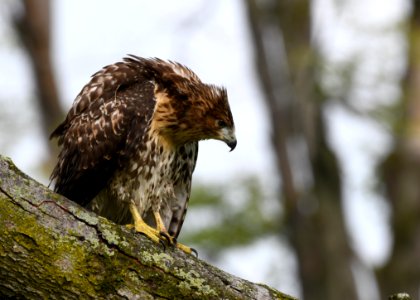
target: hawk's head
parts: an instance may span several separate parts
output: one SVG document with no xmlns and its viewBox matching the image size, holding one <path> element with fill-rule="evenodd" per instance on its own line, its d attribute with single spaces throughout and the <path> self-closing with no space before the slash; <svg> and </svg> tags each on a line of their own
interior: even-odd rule
<svg viewBox="0 0 420 300">
<path fill-rule="evenodd" d="M 191 142 L 208 139 L 215 139 L 223 141 L 233 150 L 237 144 L 234 123 L 228 100 L 226 89 L 212 85 L 206 84 L 201 81 L 196 74 L 186 67 L 178 63 L 156 59 L 147 59 L 135 58 L 136 60 L 140 59 L 151 78 L 156 84 L 155 94 L 157 103 L 152 123 L 153 129 L 170 142 L 175 145 L 180 145 Z"/>
</svg>

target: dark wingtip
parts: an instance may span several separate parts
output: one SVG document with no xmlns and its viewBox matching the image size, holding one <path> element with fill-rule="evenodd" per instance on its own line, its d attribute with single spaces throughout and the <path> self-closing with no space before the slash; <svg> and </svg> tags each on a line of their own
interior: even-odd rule
<svg viewBox="0 0 420 300">
<path fill-rule="evenodd" d="M 54 138 L 59 137 L 63 131 L 64 127 L 61 123 L 50 135 L 49 138 L 50 140 Z"/>
</svg>

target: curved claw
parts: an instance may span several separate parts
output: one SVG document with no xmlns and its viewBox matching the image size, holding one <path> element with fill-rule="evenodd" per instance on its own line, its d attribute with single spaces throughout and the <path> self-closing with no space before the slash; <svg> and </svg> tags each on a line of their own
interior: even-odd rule
<svg viewBox="0 0 420 300">
<path fill-rule="evenodd" d="M 197 258 L 198 256 L 198 252 L 193 248 L 187 246 L 180 243 L 178 243 L 176 238 L 172 236 L 168 233 L 164 231 L 160 231 L 160 242 L 163 246 L 164 243 L 166 247 L 166 245 L 174 246 L 179 249 L 188 254 L 194 254 Z"/>
<path fill-rule="evenodd" d="M 160 231 L 159 233 L 160 237 L 164 239 L 167 243 L 167 244 L 172 245 L 174 244 L 174 240 L 168 233 L 164 231 Z"/>
<path fill-rule="evenodd" d="M 166 246 L 165 242 L 161 239 L 159 241 L 160 246 L 161 245 L 162 245 L 164 252 L 166 250 Z"/>
<path fill-rule="evenodd" d="M 197 258 L 198 256 L 198 252 L 193 248 L 192 248 L 180 243 L 176 243 L 175 246 L 179 249 L 188 254 L 190 254 L 194 253 Z"/>
<path fill-rule="evenodd" d="M 192 248 L 189 249 L 191 249 L 191 253 L 195 255 L 196 258 L 198 258 L 198 253 L 196 249 Z"/>
</svg>

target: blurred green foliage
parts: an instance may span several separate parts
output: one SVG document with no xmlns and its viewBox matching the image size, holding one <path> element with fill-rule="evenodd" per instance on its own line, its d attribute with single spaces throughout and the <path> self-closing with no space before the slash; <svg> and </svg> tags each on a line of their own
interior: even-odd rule
<svg viewBox="0 0 420 300">
<path fill-rule="evenodd" d="M 184 243 L 203 249 L 207 254 L 216 255 L 231 247 L 243 246 L 251 244 L 261 237 L 274 234 L 278 235 L 281 224 L 281 217 L 280 206 L 275 196 L 269 194 L 275 189 L 271 188 L 269 193 L 255 177 L 250 177 L 236 181 L 238 182 L 216 185 L 195 185 L 192 192 L 186 221 L 181 238 Z"/>
</svg>

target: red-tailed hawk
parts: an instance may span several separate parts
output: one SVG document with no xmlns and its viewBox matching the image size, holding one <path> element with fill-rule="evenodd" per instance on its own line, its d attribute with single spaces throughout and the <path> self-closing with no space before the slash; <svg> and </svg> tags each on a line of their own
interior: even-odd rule
<svg viewBox="0 0 420 300">
<path fill-rule="evenodd" d="M 180 232 L 187 208 L 190 194 L 192 173 L 195 167 L 198 151 L 198 140 L 215 139 L 223 141 L 233 150 L 236 145 L 234 124 L 225 89 L 204 83 L 189 69 L 179 63 L 157 59 L 146 59 L 130 55 L 121 62 L 107 66 L 93 75 L 90 82 L 84 87 L 75 100 L 66 118 L 50 136 L 58 138 L 58 144 L 62 146 L 58 162 L 50 178 L 55 181 L 55 191 L 103 216 L 120 224 L 134 223 L 135 230 L 145 234 L 158 243 L 164 238 L 186 252 L 191 253 L 191 248 L 175 242 Z"/>
</svg>

